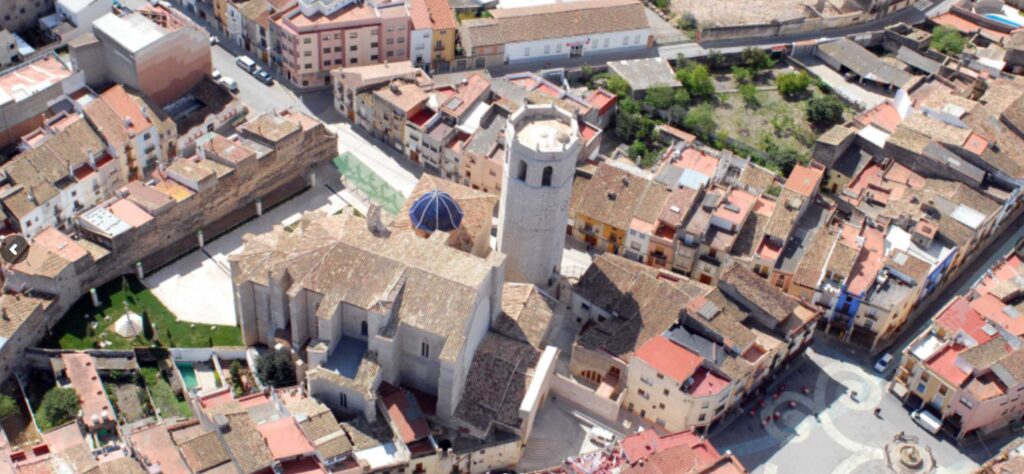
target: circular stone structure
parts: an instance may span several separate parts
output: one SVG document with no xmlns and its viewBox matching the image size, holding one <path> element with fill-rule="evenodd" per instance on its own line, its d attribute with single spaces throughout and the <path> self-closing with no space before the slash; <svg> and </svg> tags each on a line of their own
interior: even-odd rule
<svg viewBox="0 0 1024 474">
<path fill-rule="evenodd" d="M 918 444 L 918 438 L 911 436 L 906 436 L 901 433 L 895 436 L 891 442 L 886 445 L 885 449 L 887 462 L 890 469 L 897 473 L 904 474 L 931 473 L 936 471 L 937 466 L 930 450 Z"/>
<path fill-rule="evenodd" d="M 115 332 L 122 337 L 130 339 L 139 336 L 143 331 L 143 320 L 140 315 L 131 311 L 128 311 L 115 322 Z"/>
<path fill-rule="evenodd" d="M 435 189 L 424 194 L 418 198 L 409 209 L 409 216 L 413 225 L 416 229 L 430 233 L 437 231 L 449 232 L 459 228 L 463 215 L 463 211 L 455 200 L 449 194 Z"/>
</svg>

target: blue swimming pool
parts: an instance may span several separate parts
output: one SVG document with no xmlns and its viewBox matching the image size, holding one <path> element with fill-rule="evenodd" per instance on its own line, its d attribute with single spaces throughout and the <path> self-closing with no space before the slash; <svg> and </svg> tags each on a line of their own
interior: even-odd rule
<svg viewBox="0 0 1024 474">
<path fill-rule="evenodd" d="M 984 17 L 1006 24 L 1013 27 L 1024 27 L 1024 16 L 1021 20 L 1016 19 L 1000 14 L 991 13 L 989 14 L 985 14 Z"/>
<path fill-rule="evenodd" d="M 184 381 L 187 390 L 191 390 L 198 387 L 198 383 L 193 364 L 181 362 L 177 362 L 176 366 Z"/>
</svg>

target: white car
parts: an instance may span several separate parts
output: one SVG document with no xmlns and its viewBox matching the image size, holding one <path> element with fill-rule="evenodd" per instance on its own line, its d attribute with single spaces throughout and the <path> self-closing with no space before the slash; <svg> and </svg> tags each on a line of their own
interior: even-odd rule
<svg viewBox="0 0 1024 474">
<path fill-rule="evenodd" d="M 893 360 L 893 354 L 887 353 L 882 356 L 876 363 L 874 366 L 874 370 L 879 373 L 883 373 L 886 371 Z"/>
<path fill-rule="evenodd" d="M 232 92 L 238 92 L 238 85 L 236 81 L 231 78 L 223 75 L 219 82 L 227 89 Z"/>
<path fill-rule="evenodd" d="M 215 36 L 211 35 L 210 34 L 209 39 L 210 46 L 219 44 L 219 38 Z"/>
<path fill-rule="evenodd" d="M 612 443 L 616 440 L 614 434 L 608 430 L 600 427 L 595 426 L 590 429 L 590 441 L 599 446 L 604 446 Z"/>
<path fill-rule="evenodd" d="M 936 434 L 942 429 L 942 421 L 937 417 L 927 410 L 922 408 L 912 413 L 911 418 L 920 426 L 932 434 Z"/>
<path fill-rule="evenodd" d="M 221 72 L 217 69 L 213 69 L 211 73 L 211 75 L 212 79 L 216 80 L 220 80 L 222 76 Z"/>
</svg>

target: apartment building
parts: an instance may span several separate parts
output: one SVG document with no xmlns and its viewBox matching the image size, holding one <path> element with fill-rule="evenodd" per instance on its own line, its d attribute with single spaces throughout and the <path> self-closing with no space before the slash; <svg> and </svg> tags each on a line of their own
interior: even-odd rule
<svg viewBox="0 0 1024 474">
<path fill-rule="evenodd" d="M 208 33 L 176 10 L 157 5 L 146 5 L 128 14 L 120 16 L 110 13 L 93 22 L 95 42 L 87 38 L 71 47 L 72 61 L 78 69 L 83 70 L 89 85 L 94 88 L 113 83 L 119 83 L 150 98 L 156 105 L 162 107 L 182 97 L 212 71 L 212 66 Z"/>
<path fill-rule="evenodd" d="M 4 182 L 0 196 L 10 227 L 30 238 L 48 227 L 66 228 L 77 214 L 112 195 L 117 188 L 123 185 L 121 163 L 112 156 L 108 147 L 83 117 L 73 114 L 65 114 L 49 121 L 45 127 L 26 137 L 22 145 L 28 150 L 16 156 L 3 166 Z"/>
<path fill-rule="evenodd" d="M 607 253 L 597 258 L 575 286 L 571 308 L 584 329 L 575 342 L 570 368 L 576 383 L 590 388 L 595 398 L 618 405 L 671 431 L 707 427 L 723 417 L 764 381 L 805 349 L 811 341 L 820 311 L 787 295 L 742 265 L 734 264 L 724 272 L 717 287 L 709 286 Z"/>
<path fill-rule="evenodd" d="M 352 0 L 301 0 L 295 5 L 271 16 L 270 32 L 272 48 L 272 62 L 283 79 L 302 89 L 319 88 L 331 85 L 331 70 L 339 68 L 405 61 L 409 60 L 410 35 L 413 27 L 409 6 L 404 2 L 359 2 Z"/>
<path fill-rule="evenodd" d="M 0 75 L 0 146 L 7 146 L 18 142 L 22 136 L 43 125 L 44 121 L 55 114 L 51 106 L 81 89 L 85 84 L 83 74 L 74 71 L 73 66 L 66 63 L 56 53 L 42 56 L 3 71 Z"/>
<path fill-rule="evenodd" d="M 121 164 L 122 178 L 123 182 L 144 178 L 160 165 L 169 163 L 177 133 L 174 123 L 159 109 L 150 105 L 147 99 L 139 95 L 127 92 L 121 85 L 115 85 L 100 94 L 98 99 L 92 101 L 84 107 L 84 116 L 110 147 Z"/>
<path fill-rule="evenodd" d="M 890 385 L 894 391 L 909 404 L 931 411 L 962 439 L 970 435 L 986 436 L 1024 416 L 1024 373 L 1021 369 L 1024 358 L 1024 351 L 1020 344 L 1024 329 L 1015 318 L 1022 288 L 1019 281 L 1024 269 L 1019 249 L 999 262 L 964 296 L 959 296 L 946 305 L 932 323 L 930 330 L 917 338 L 909 345 Z"/>
</svg>

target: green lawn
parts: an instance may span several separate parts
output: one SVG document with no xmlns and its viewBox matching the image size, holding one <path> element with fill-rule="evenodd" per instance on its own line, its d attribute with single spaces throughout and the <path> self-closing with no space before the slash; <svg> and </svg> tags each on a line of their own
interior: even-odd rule
<svg viewBox="0 0 1024 474">
<path fill-rule="evenodd" d="M 97 289 L 101 304 L 99 308 L 94 307 L 88 293 L 78 300 L 40 345 L 49 348 L 76 349 L 99 348 L 99 341 L 111 341 L 110 349 L 127 349 L 135 347 L 148 347 L 154 344 L 165 347 L 189 347 L 238 346 L 242 345 L 240 329 L 236 327 L 216 326 L 180 322 L 152 293 L 133 277 L 127 277 L 128 288 L 126 292 L 122 287 L 122 280 L 118 278 Z M 126 299 L 131 310 L 143 316 L 146 323 L 144 333 L 133 339 L 121 338 L 113 329 L 114 323 L 124 312 L 124 303 Z M 90 327 L 93 322 L 99 323 L 94 329 Z"/>
<path fill-rule="evenodd" d="M 142 365 L 140 369 L 153 402 L 160 411 L 162 417 L 180 416 L 184 418 L 188 418 L 192 416 L 192 411 L 187 401 L 180 399 L 176 396 L 167 380 L 163 377 L 158 367 L 150 365 Z"/>
</svg>

